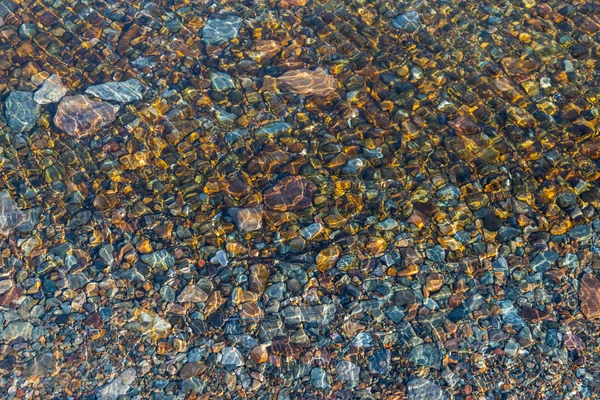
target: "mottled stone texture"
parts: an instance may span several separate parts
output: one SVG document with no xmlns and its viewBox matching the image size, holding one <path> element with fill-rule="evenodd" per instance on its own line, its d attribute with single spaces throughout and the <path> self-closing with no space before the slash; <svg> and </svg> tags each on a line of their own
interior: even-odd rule
<svg viewBox="0 0 600 400">
<path fill-rule="evenodd" d="M 16 132 L 22 132 L 31 130 L 35 125 L 40 113 L 38 105 L 34 100 L 34 96 L 32 92 L 14 91 L 9 94 L 4 103 L 5 109 L 5 115 L 10 129 Z"/>
<path fill-rule="evenodd" d="M 337 89 L 337 82 L 335 78 L 324 71 L 320 69 L 314 70 L 300 69 L 298 70 L 288 71 L 280 77 L 278 79 L 284 88 L 296 93 L 307 96 L 327 96 L 332 93 Z"/>
<path fill-rule="evenodd" d="M 579 296 L 582 311 L 588 320 L 595 320 L 600 319 L 600 281 L 593 275 L 589 273 L 585 273 L 582 278 L 580 283 Z"/>
<path fill-rule="evenodd" d="M 54 120 L 57 127 L 72 136 L 79 137 L 86 136 L 107 125 L 115 120 L 117 111 L 119 107 L 101 101 L 93 100 L 82 95 L 75 96 L 65 96 L 59 104 Z"/>
<path fill-rule="evenodd" d="M 88 87 L 85 92 L 90 95 L 97 97 L 103 100 L 114 101 L 125 103 L 136 101 L 142 99 L 142 86 L 139 80 L 135 79 L 131 79 L 123 82 L 109 82 L 102 84 Z"/>
</svg>

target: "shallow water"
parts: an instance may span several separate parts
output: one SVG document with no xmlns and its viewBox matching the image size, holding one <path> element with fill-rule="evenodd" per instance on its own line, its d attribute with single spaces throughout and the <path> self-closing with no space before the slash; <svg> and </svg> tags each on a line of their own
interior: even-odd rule
<svg viewBox="0 0 600 400">
<path fill-rule="evenodd" d="M 143 399 L 442 399 L 599 398 L 597 322 L 600 317 L 599 173 L 600 147 L 600 4 L 594 1 L 317 1 L 313 0 L 137 2 L 0 0 L 0 265 L 0 391 L 4 398 Z"/>
</svg>

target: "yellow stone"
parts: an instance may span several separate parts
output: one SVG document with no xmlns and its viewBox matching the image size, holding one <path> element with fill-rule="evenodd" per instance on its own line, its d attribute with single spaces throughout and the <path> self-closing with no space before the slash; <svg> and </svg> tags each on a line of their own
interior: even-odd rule
<svg viewBox="0 0 600 400">
<path fill-rule="evenodd" d="M 316 261 L 317 269 L 322 272 L 326 272 L 334 266 L 338 259 L 340 254 L 340 249 L 336 246 L 331 246 L 320 251 L 317 256 Z"/>
</svg>

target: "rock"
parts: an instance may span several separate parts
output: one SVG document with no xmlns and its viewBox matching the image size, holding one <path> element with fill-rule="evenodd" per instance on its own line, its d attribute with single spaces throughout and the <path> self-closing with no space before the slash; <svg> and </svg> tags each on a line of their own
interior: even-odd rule
<svg viewBox="0 0 600 400">
<path fill-rule="evenodd" d="M 183 289 L 177 298 L 177 302 L 183 303 L 188 302 L 205 302 L 208 298 L 208 294 L 198 287 L 198 286 L 190 284 Z"/>
<path fill-rule="evenodd" d="M 136 372 L 134 368 L 129 368 L 124 371 L 116 378 L 110 383 L 97 390 L 96 395 L 98 400 L 117 400 L 118 396 L 125 395 L 130 388 L 132 383 L 136 380 Z"/>
<path fill-rule="evenodd" d="M 148 310 L 144 310 L 139 308 L 134 309 L 135 323 L 137 324 L 131 327 L 143 334 L 147 334 L 154 340 L 159 340 L 168 337 L 171 330 L 171 325 L 167 320 L 156 314 Z"/>
<path fill-rule="evenodd" d="M 119 107 L 100 101 L 90 99 L 82 95 L 65 96 L 59 104 L 54 120 L 56 126 L 70 135 L 76 137 L 81 137 L 86 136 L 111 123 L 115 120 Z"/>
<path fill-rule="evenodd" d="M 323 224 L 318 223 L 314 223 L 305 227 L 300 230 L 300 233 L 305 239 L 310 241 L 314 238 L 324 230 L 324 228 Z"/>
<path fill-rule="evenodd" d="M 438 385 L 426 379 L 420 378 L 416 378 L 407 383 L 408 400 L 441 400 L 445 398 L 442 391 Z"/>
<path fill-rule="evenodd" d="M 339 247 L 335 246 L 330 246 L 320 251 L 316 258 L 317 269 L 322 272 L 326 272 L 330 269 L 335 265 L 340 255 L 340 251 Z"/>
<path fill-rule="evenodd" d="M 520 230 L 517 229 L 512 227 L 503 226 L 499 228 L 497 239 L 501 242 L 504 243 L 516 238 L 517 237 L 521 234 Z"/>
<path fill-rule="evenodd" d="M 399 324 L 405 316 L 405 312 L 397 306 L 394 305 L 386 309 L 386 316 L 392 321 L 396 324 Z"/>
<path fill-rule="evenodd" d="M 389 373 L 391 364 L 391 354 L 390 350 L 386 349 L 381 349 L 375 351 L 369 359 L 369 370 L 373 373 L 377 375 L 385 375 Z"/>
<path fill-rule="evenodd" d="M 263 264 L 255 264 L 250 267 L 250 272 L 248 282 L 248 290 L 253 293 L 261 295 L 264 293 L 267 286 L 270 274 L 267 266 Z"/>
<path fill-rule="evenodd" d="M 411 363 L 421 366 L 427 366 L 435 368 L 439 368 L 441 366 L 442 356 L 441 352 L 436 345 L 429 343 L 424 343 L 413 348 L 409 353 L 408 358 Z"/>
<path fill-rule="evenodd" d="M 23 321 L 11 321 L 0 334 L 0 342 L 9 342 L 15 339 L 20 338 L 24 340 L 32 340 L 33 325 L 29 322 Z"/>
<path fill-rule="evenodd" d="M 0 2 L 0 18 L 4 18 L 8 15 L 14 12 L 18 9 L 18 4 L 11 0 L 3 0 L 1 1 Z"/>
<path fill-rule="evenodd" d="M 225 92 L 235 89 L 235 83 L 233 79 L 229 74 L 222 72 L 209 72 L 209 76 L 213 90 Z"/>
<path fill-rule="evenodd" d="M 232 217 L 237 228 L 241 233 L 246 233 L 262 229 L 262 216 L 263 212 L 261 207 L 254 208 L 230 208 L 228 211 L 228 215 Z"/>
<path fill-rule="evenodd" d="M 373 347 L 373 342 L 374 342 L 372 337 L 369 333 L 363 332 L 361 332 L 356 335 L 356 337 L 351 341 L 350 345 L 353 347 L 362 348 L 369 348 Z"/>
<path fill-rule="evenodd" d="M 281 77 L 277 78 L 284 88 L 295 93 L 307 96 L 317 96 L 324 97 L 336 91 L 337 87 L 337 80 L 333 76 L 326 73 L 321 69 L 313 70 L 301 69 L 286 72 Z"/>
<path fill-rule="evenodd" d="M 337 380 L 346 384 L 349 388 L 353 388 L 357 386 L 360 382 L 360 367 L 356 365 L 349 361 L 340 361 L 337 365 L 337 369 L 338 373 Z"/>
<path fill-rule="evenodd" d="M 366 159 L 362 158 L 353 158 L 348 160 L 340 170 L 341 173 L 345 175 L 351 175 L 356 176 L 360 174 L 370 165 Z"/>
<path fill-rule="evenodd" d="M 253 42 L 252 49 L 253 51 L 249 53 L 249 56 L 258 62 L 261 60 L 265 60 L 269 59 L 273 57 L 280 52 L 282 46 L 279 41 L 275 40 L 254 40 Z"/>
<path fill-rule="evenodd" d="M 296 345 L 294 343 L 290 343 L 290 338 L 283 336 L 277 336 L 273 338 L 269 351 L 273 354 L 278 356 L 287 357 L 291 357 L 297 359 L 302 353 L 301 349 Z"/>
<path fill-rule="evenodd" d="M 330 323 L 335 317 L 335 306 L 331 304 L 325 304 L 327 305 L 305 306 L 290 306 L 282 310 L 282 315 L 286 322 L 291 324 L 308 323 L 314 323 L 318 322 L 319 324 L 326 325 Z"/>
<path fill-rule="evenodd" d="M 393 25 L 397 28 L 405 30 L 408 32 L 412 33 L 418 30 L 422 26 L 419 13 L 415 11 L 411 11 L 404 14 L 400 15 L 393 20 Z"/>
<path fill-rule="evenodd" d="M 321 368 L 312 368 L 310 375 L 310 381 L 312 386 L 318 389 L 326 389 L 330 387 L 328 380 L 328 376 L 325 370 Z"/>
<path fill-rule="evenodd" d="M 222 357 L 221 362 L 224 366 L 229 367 L 238 367 L 244 365 L 243 357 L 241 353 L 237 348 L 233 347 L 224 347 L 221 351 L 221 355 Z"/>
<path fill-rule="evenodd" d="M 416 301 L 416 297 L 413 291 L 409 289 L 401 289 L 395 293 L 394 300 L 394 304 L 397 306 L 404 306 L 414 304 Z"/>
<path fill-rule="evenodd" d="M 209 261 L 213 264 L 217 265 L 218 264 L 222 266 L 226 266 L 228 263 L 227 255 L 225 251 L 221 250 L 218 250 L 215 254 Z"/>
<path fill-rule="evenodd" d="M 242 18 L 234 15 L 221 16 L 213 14 L 207 21 L 202 30 L 202 40 L 207 44 L 215 46 L 218 46 L 237 37 L 242 23 Z"/>
<path fill-rule="evenodd" d="M 550 251 L 545 252 L 541 252 L 531 261 L 530 266 L 534 272 L 546 272 L 550 270 L 552 265 L 558 260 L 559 256 L 558 252 Z"/>
<path fill-rule="evenodd" d="M 300 176 L 288 176 L 279 180 L 275 185 L 264 192 L 264 202 L 267 208 L 274 210 L 285 212 L 290 211 L 297 211 L 305 209 L 312 205 L 311 198 L 313 193 L 316 189 L 315 184 Z"/>
<path fill-rule="evenodd" d="M 440 189 L 436 192 L 436 196 L 440 204 L 446 206 L 456 206 L 460 198 L 461 192 L 457 187 L 452 185 L 448 185 Z"/>
<path fill-rule="evenodd" d="M 9 128 L 15 132 L 23 132 L 31 130 L 35 126 L 40 113 L 38 104 L 34 100 L 33 92 L 17 91 L 12 91 L 6 99 L 4 104 L 5 108 L 5 114 Z"/>
<path fill-rule="evenodd" d="M 123 82 L 108 82 L 103 84 L 91 86 L 86 89 L 85 93 L 95 96 L 103 100 L 114 101 L 125 103 L 141 100 L 143 98 L 142 93 L 142 86 L 139 80 L 135 79 L 131 79 Z"/>
<path fill-rule="evenodd" d="M 6 191 L 0 191 L 0 231 L 6 231 L 12 229 L 18 226 L 22 223 L 27 219 L 27 215 L 25 213 L 18 209 L 17 204 L 11 199 Z"/>
<path fill-rule="evenodd" d="M 27 379 L 32 378 L 39 378 L 47 376 L 52 375 L 58 371 L 57 364 L 57 360 L 52 353 L 47 353 L 38 356 L 32 361 L 28 365 L 26 369 L 24 369 L 22 376 Z"/>
<path fill-rule="evenodd" d="M 206 370 L 206 366 L 199 364 L 196 362 L 187 362 L 181 369 L 179 373 L 180 378 L 182 379 L 186 379 L 199 375 Z"/>
<path fill-rule="evenodd" d="M 451 322 L 456 323 L 468 317 L 470 311 L 462 304 L 461 304 L 450 312 L 447 317 Z"/>
<path fill-rule="evenodd" d="M 435 246 L 431 248 L 426 250 L 426 255 L 428 259 L 435 263 L 441 263 L 445 261 L 445 257 L 446 257 L 444 249 L 439 245 L 435 245 Z"/>
<path fill-rule="evenodd" d="M 579 294 L 580 305 L 582 312 L 588 320 L 593 320 L 600 319 L 600 281 L 593 275 L 589 273 L 585 273 L 582 278 L 580 283 Z"/>
<path fill-rule="evenodd" d="M 41 87 L 35 92 L 34 97 L 34 101 L 38 104 L 46 104 L 59 102 L 67 93 L 67 89 L 62 83 L 59 76 L 55 74 L 53 74 L 46 79 Z"/>
<path fill-rule="evenodd" d="M 579 241 L 587 241 L 591 239 L 592 238 L 592 234 L 591 227 L 587 224 L 581 224 L 583 225 L 578 225 L 576 226 L 568 232 L 569 237 L 574 240 Z"/>
<path fill-rule="evenodd" d="M 279 5 L 284 8 L 289 7 L 295 6 L 304 7 L 308 1 L 309 0 L 279 0 Z"/>
<path fill-rule="evenodd" d="M 259 345 L 252 349 L 250 355 L 253 362 L 258 365 L 259 364 L 266 362 L 268 358 L 268 352 L 265 345 Z"/>
<path fill-rule="evenodd" d="M 205 382 L 201 380 L 197 377 L 192 377 L 182 381 L 181 386 L 181 391 L 185 393 L 189 392 L 202 393 L 204 390 L 206 386 L 206 382 Z"/>
<path fill-rule="evenodd" d="M 290 124 L 282 122 L 271 122 L 273 123 L 268 123 L 263 126 L 254 133 L 257 138 L 267 137 L 272 138 L 282 136 L 291 133 L 292 127 Z"/>
<path fill-rule="evenodd" d="M 173 256 L 166 250 L 160 250 L 149 254 L 144 254 L 140 256 L 141 261 L 153 268 L 161 267 L 166 269 L 174 267 L 175 260 Z"/>
</svg>

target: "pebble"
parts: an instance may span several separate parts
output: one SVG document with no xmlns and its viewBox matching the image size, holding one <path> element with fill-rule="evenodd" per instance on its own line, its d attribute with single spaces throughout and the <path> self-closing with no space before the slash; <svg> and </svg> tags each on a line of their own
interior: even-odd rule
<svg viewBox="0 0 600 400">
<path fill-rule="evenodd" d="M 393 20 L 393 25 L 397 28 L 405 30 L 408 32 L 413 33 L 417 31 L 422 26 L 419 13 L 415 11 L 411 11 L 400 15 Z"/>
<path fill-rule="evenodd" d="M 221 351 L 221 362 L 224 366 L 229 367 L 239 367 L 244 365 L 244 361 L 243 357 L 241 353 L 237 348 L 228 346 L 229 347 L 224 347 Z"/>
<path fill-rule="evenodd" d="M 321 368 L 312 368 L 310 375 L 310 379 L 311 385 L 317 389 L 326 389 L 330 387 L 328 380 L 328 376 L 325 370 Z"/>
<path fill-rule="evenodd" d="M 232 208 L 228 210 L 228 215 L 232 217 L 237 228 L 241 233 L 246 233 L 259 230 L 262 228 L 262 214 L 263 212 L 261 208 Z"/>
<path fill-rule="evenodd" d="M 103 100 L 120 102 L 123 103 L 129 103 L 135 101 L 142 100 L 143 97 L 142 92 L 142 87 L 141 82 L 137 79 L 132 79 L 122 82 L 109 82 L 98 85 L 89 86 L 85 91 L 85 93 L 94 96 Z"/>
<path fill-rule="evenodd" d="M 214 13 L 207 21 L 202 30 L 202 40 L 209 45 L 218 46 L 235 38 L 238 36 L 242 23 L 242 18 L 234 15 L 228 15 L 222 16 Z"/>
<path fill-rule="evenodd" d="M 349 388 L 355 388 L 360 382 L 360 367 L 349 361 L 340 361 L 336 367 L 338 373 L 337 380 L 345 384 Z"/>
<path fill-rule="evenodd" d="M 0 334 L 0 342 L 3 342 L 7 343 L 18 338 L 22 338 L 24 340 L 31 340 L 34 326 L 30 322 L 22 321 L 13 321 L 8 324 Z"/>
<path fill-rule="evenodd" d="M 34 96 L 34 100 L 36 103 L 41 105 L 59 102 L 67 93 L 67 89 L 62 83 L 59 76 L 54 73 L 47 78 L 39 89 L 35 92 Z"/>
<path fill-rule="evenodd" d="M 439 368 L 441 364 L 442 354 L 436 345 L 426 343 L 417 346 L 412 349 L 408 354 L 408 358 L 410 362 L 416 365 L 423 366 L 427 366 L 435 368 Z"/>
<path fill-rule="evenodd" d="M 161 268 L 168 269 L 173 267 L 175 263 L 175 258 L 166 250 L 160 250 L 149 254 L 145 254 L 140 257 L 141 261 L 153 268 Z"/>
<path fill-rule="evenodd" d="M 411 400 L 438 400 L 446 399 L 442 391 L 438 385 L 426 379 L 420 378 L 415 378 L 411 380 L 407 383 L 408 399 Z"/>
<path fill-rule="evenodd" d="M 96 397 L 100 400 L 117 400 L 121 396 L 126 394 L 129 390 L 136 379 L 137 375 L 135 368 L 127 368 L 117 377 L 108 384 L 104 386 L 96 391 Z"/>
<path fill-rule="evenodd" d="M 25 221 L 27 217 L 26 214 L 19 209 L 17 204 L 9 196 L 8 192 L 4 191 L 0 191 L 0 230 L 5 231 L 12 229 L 17 227 Z"/>
</svg>

